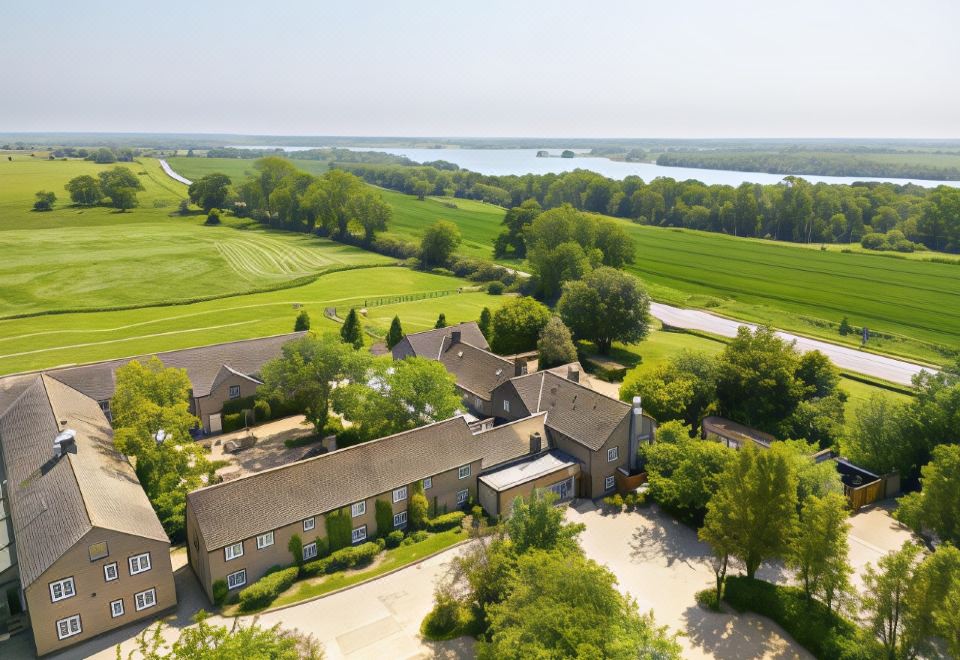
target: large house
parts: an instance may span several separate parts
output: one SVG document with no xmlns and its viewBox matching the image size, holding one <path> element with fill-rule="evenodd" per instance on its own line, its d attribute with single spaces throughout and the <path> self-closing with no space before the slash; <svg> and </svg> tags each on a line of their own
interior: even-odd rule
<svg viewBox="0 0 960 660">
<path fill-rule="evenodd" d="M 30 623 L 38 655 L 44 655 L 137 620 L 148 617 L 177 604 L 168 539 L 129 462 L 113 448 L 111 427 L 98 402 L 50 375 L 36 374 L 6 378 L 0 385 L 0 633 L 15 632 Z"/>
<path fill-rule="evenodd" d="M 172 351 L 51 370 L 45 372 L 98 402 L 105 415 L 110 419 L 110 402 L 115 392 L 115 371 L 133 360 L 145 361 L 155 355 L 165 366 L 185 369 L 191 384 L 191 412 L 199 418 L 205 433 L 216 433 L 222 430 L 222 407 L 228 400 L 252 396 L 260 383 L 257 376 L 264 364 L 280 355 L 283 344 L 304 336 L 303 331 L 286 334 Z"/>
</svg>

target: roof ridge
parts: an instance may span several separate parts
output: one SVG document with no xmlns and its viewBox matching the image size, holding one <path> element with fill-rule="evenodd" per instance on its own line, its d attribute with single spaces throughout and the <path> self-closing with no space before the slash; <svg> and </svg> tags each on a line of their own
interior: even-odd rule
<svg viewBox="0 0 960 660">
<path fill-rule="evenodd" d="M 523 417 L 486 429 L 485 429 L 473 434 L 477 436 L 497 430 L 506 427 L 528 421 L 533 418 L 543 416 L 546 420 L 547 411 L 533 413 L 525 417 Z"/>
<path fill-rule="evenodd" d="M 631 408 L 631 405 L 616 398 L 587 386 L 585 384 L 565 378 L 548 370 L 544 370 L 542 373 L 550 375 L 566 384 L 574 385 L 593 394 L 603 397 L 611 401 L 621 405 L 627 408 Z"/>
</svg>

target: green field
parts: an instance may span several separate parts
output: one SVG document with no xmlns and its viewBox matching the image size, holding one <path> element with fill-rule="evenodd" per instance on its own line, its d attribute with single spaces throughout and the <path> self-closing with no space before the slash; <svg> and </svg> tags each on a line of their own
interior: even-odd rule
<svg viewBox="0 0 960 660">
<path fill-rule="evenodd" d="M 209 174 L 220 173 L 228 175 L 234 184 L 238 183 L 256 173 L 254 166 L 255 159 L 210 158 L 178 156 L 165 159 L 176 172 L 189 179 L 195 180 Z M 329 169 L 327 161 L 303 160 L 291 160 L 300 169 L 315 174 L 321 174 Z"/>
</svg>

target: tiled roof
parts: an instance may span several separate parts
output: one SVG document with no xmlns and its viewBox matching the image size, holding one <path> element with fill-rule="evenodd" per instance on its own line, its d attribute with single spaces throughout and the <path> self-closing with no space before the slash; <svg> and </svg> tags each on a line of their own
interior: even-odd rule
<svg viewBox="0 0 960 660">
<path fill-rule="evenodd" d="M 769 448 L 776 439 L 773 435 L 719 416 L 708 416 L 702 420 L 702 431 L 711 433 L 740 442 L 751 441 L 759 446 Z"/>
<path fill-rule="evenodd" d="M 439 358 L 442 343 L 449 339 L 454 331 L 461 332 L 461 341 L 465 342 L 485 350 L 490 349 L 487 341 L 476 322 L 465 322 L 453 326 L 405 335 L 404 340 L 408 342 L 415 355 L 435 360 Z"/>
<path fill-rule="evenodd" d="M 515 364 L 488 351 L 465 342 L 454 343 L 444 342 L 444 347 L 439 359 L 448 371 L 455 376 L 457 385 L 489 401 L 492 392 L 497 386 L 514 376 Z"/>
<path fill-rule="evenodd" d="M 0 414 L 0 447 L 8 481 L 7 486 L 22 586 L 26 588 L 91 529 L 97 527 L 163 541 L 168 539 L 131 466 L 113 447 L 112 431 L 97 402 L 47 375 L 18 378 L 21 394 Z M 76 451 L 55 459 L 52 440 L 65 428 L 76 431 Z"/>
<path fill-rule="evenodd" d="M 476 441 L 482 445 L 483 449 L 482 469 L 487 470 L 499 465 L 513 461 L 528 454 L 530 450 L 530 436 L 534 433 L 540 433 L 543 443 L 541 449 L 546 451 L 548 440 L 545 425 L 547 413 L 540 413 L 509 423 L 500 425 L 479 433 L 475 437 Z"/>
</svg>

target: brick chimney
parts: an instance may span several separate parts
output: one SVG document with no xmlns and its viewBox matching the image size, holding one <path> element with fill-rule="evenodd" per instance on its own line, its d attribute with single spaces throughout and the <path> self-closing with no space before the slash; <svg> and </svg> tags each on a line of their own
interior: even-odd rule
<svg viewBox="0 0 960 660">
<path fill-rule="evenodd" d="M 462 338 L 462 333 L 459 329 L 451 331 L 451 340 L 452 344 L 460 343 Z"/>
<path fill-rule="evenodd" d="M 578 367 L 573 365 L 569 365 L 567 369 L 567 379 L 572 382 L 579 383 L 580 381 L 580 371 Z"/>
</svg>

